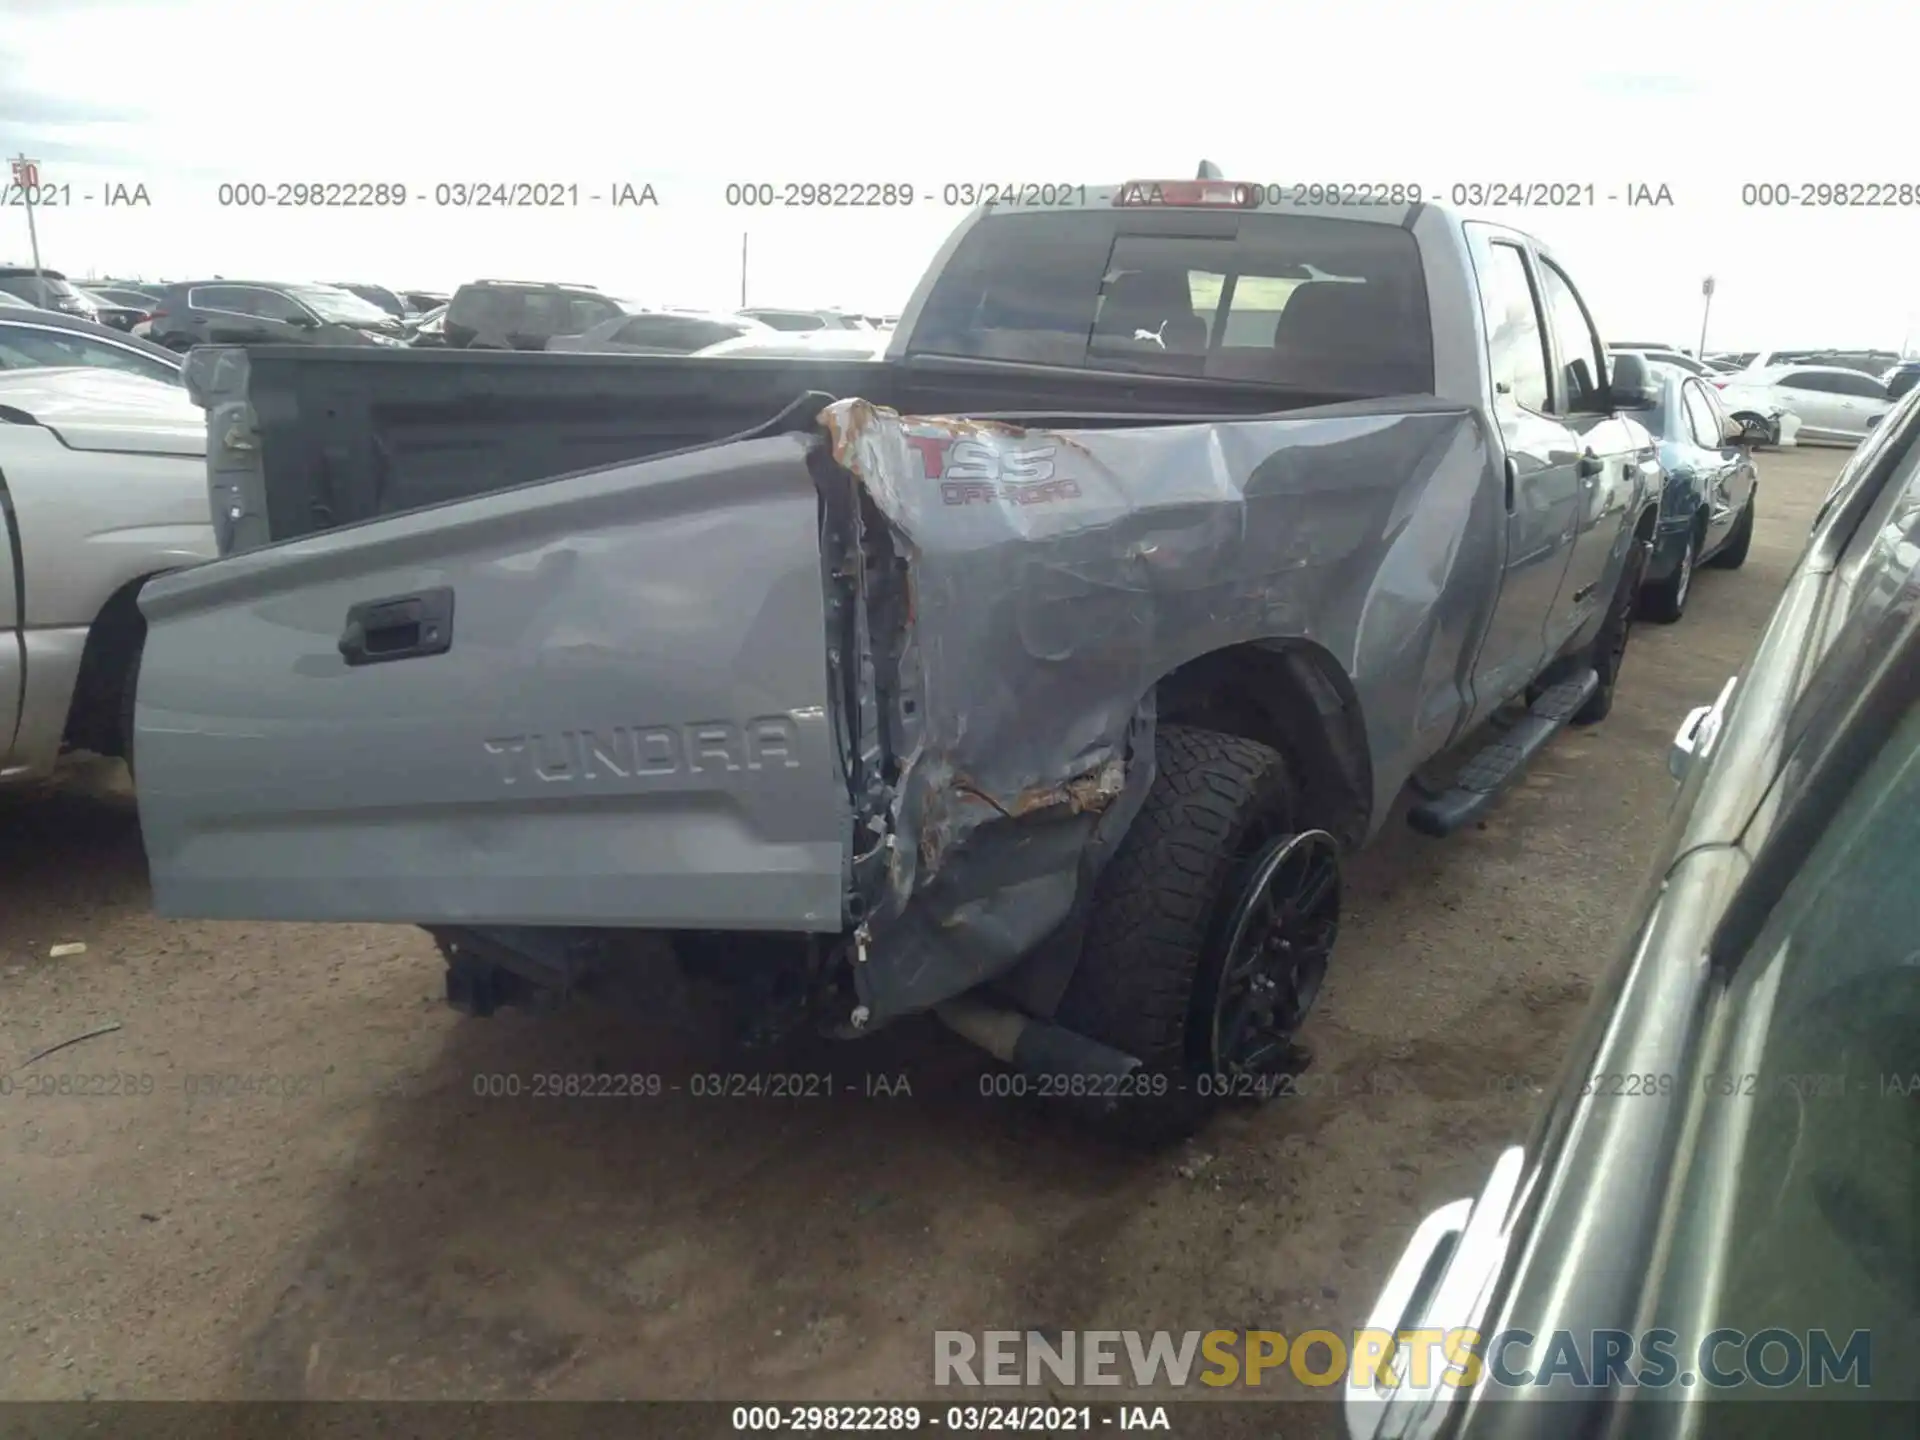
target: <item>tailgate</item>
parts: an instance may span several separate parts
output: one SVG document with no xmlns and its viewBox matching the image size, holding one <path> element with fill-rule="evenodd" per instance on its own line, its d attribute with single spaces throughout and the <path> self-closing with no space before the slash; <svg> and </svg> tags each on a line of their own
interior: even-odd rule
<svg viewBox="0 0 1920 1440">
<path fill-rule="evenodd" d="M 831 729 L 817 493 L 807 467 L 808 437 L 786 434 L 605 469 L 319 534 L 164 577 L 140 594 L 148 630 L 136 707 L 137 786 L 156 911 L 177 916 L 838 931 L 850 834 L 848 794 Z"/>
</svg>

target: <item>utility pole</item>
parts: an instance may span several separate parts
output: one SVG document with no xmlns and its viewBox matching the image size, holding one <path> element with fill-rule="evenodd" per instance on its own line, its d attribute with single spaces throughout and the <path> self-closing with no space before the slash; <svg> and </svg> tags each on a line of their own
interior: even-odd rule
<svg viewBox="0 0 1920 1440">
<path fill-rule="evenodd" d="M 28 158 L 23 152 L 12 159 L 12 173 L 14 184 L 22 190 L 31 246 L 33 268 L 36 280 L 40 279 L 41 266 L 34 215 L 34 193 L 39 185 L 38 162 Z"/>
<path fill-rule="evenodd" d="M 1705 344 L 1712 297 L 1715 291 L 1715 279 L 1708 275 L 1702 282 L 1702 293 L 1704 298 L 1699 347 L 1696 357 L 1704 363 L 1706 353 Z"/>
<path fill-rule="evenodd" d="M 741 253 L 740 288 L 740 299 L 739 308 L 745 310 L 747 303 L 748 232 L 743 232 Z"/>
</svg>

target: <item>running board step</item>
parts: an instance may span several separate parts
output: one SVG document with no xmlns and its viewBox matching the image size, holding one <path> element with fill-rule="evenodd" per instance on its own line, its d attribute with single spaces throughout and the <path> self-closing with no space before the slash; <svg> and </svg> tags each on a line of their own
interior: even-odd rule
<svg viewBox="0 0 1920 1440">
<path fill-rule="evenodd" d="M 1539 695 L 1522 718 L 1467 762 L 1446 790 L 1411 807 L 1407 821 L 1416 831 L 1435 838 L 1450 835 L 1487 812 L 1500 794 L 1598 691 L 1600 682 L 1596 671 L 1589 669 L 1551 686 Z"/>
</svg>

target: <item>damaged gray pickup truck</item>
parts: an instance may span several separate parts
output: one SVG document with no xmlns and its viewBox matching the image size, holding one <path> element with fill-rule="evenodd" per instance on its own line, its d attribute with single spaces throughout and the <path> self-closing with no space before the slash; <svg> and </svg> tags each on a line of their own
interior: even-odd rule
<svg viewBox="0 0 1920 1440">
<path fill-rule="evenodd" d="M 1337 932 L 1341 856 L 1377 832 L 1410 782 L 1413 825 L 1438 836 L 1469 822 L 1560 727 L 1607 713 L 1661 494 L 1651 438 L 1632 415 L 1656 399 L 1642 362 L 1608 355 L 1571 279 L 1534 240 L 1425 205 L 1307 210 L 1267 204 L 1263 189 L 1207 180 L 1087 187 L 1076 206 L 989 207 L 964 220 L 918 288 L 883 359 L 804 361 L 213 347 L 193 352 L 188 386 L 209 413 L 209 475 L 223 559 L 148 584 L 137 706 L 138 796 L 158 911 L 177 916 L 418 923 L 439 939 L 453 1001 L 475 1012 L 589 989 L 612 968 L 663 956 L 736 987 L 743 1023 L 763 1038 L 805 1027 L 848 1038 L 928 1010 L 1114 1130 L 1155 1139 L 1187 1132 L 1221 1099 L 1262 1094 L 1305 1061 L 1297 1038 Z"/>
</svg>

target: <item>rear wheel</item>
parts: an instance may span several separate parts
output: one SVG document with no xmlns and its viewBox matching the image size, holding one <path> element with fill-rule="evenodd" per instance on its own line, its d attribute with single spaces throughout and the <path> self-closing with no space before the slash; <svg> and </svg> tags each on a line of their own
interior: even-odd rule
<svg viewBox="0 0 1920 1440">
<path fill-rule="evenodd" d="M 1751 546 L 1757 503 L 1757 489 L 1750 494 L 1748 502 L 1733 527 L 1724 545 L 1708 562 L 1713 566 L 1726 569 L 1738 569 L 1744 564 Z"/>
<path fill-rule="evenodd" d="M 1340 890 L 1337 847 L 1323 831 L 1297 831 L 1297 788 L 1282 755 L 1267 746 L 1213 731 L 1168 724 L 1156 734 L 1157 775 L 1147 799 L 1099 882 L 1080 963 L 1059 1009 L 1058 1022 L 1142 1060 L 1134 1094 L 1092 1118 L 1103 1131 L 1137 1142 L 1162 1143 L 1188 1135 L 1224 1097 L 1270 1095 L 1304 1061 L 1294 1038 L 1318 992 L 1337 932 Z"/>
<path fill-rule="evenodd" d="M 1646 587 L 1640 594 L 1640 608 L 1648 619 L 1665 624 L 1677 622 L 1683 616 L 1697 564 L 1700 541 L 1698 525 L 1690 533 L 1674 573 L 1665 580 Z"/>
<path fill-rule="evenodd" d="M 1599 689 L 1575 717 L 1573 723 L 1586 726 L 1603 720 L 1610 712 L 1652 546 L 1651 541 L 1635 538 L 1606 618 L 1589 651 L 1590 662 L 1599 676 Z"/>
</svg>

